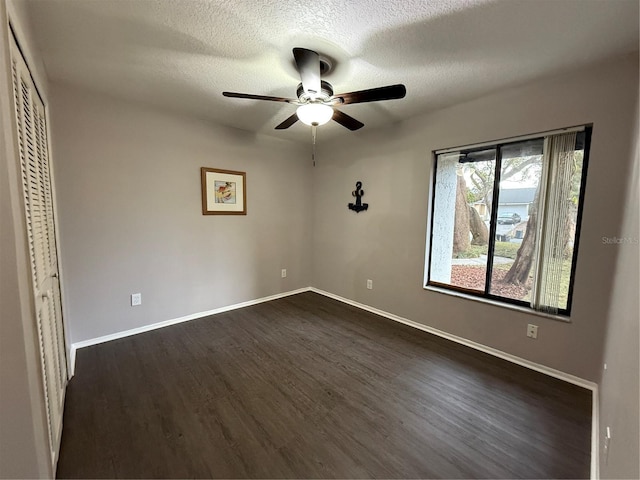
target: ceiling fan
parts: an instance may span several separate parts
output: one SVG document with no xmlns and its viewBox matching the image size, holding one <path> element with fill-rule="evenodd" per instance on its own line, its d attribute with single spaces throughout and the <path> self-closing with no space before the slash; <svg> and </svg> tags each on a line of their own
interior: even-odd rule
<svg viewBox="0 0 640 480">
<path fill-rule="evenodd" d="M 399 84 L 334 95 L 333 88 L 329 83 L 321 79 L 321 73 L 328 68 L 327 62 L 323 60 L 317 52 L 303 48 L 293 48 L 293 54 L 297 70 L 300 75 L 301 81 L 297 88 L 297 99 L 230 92 L 224 91 L 223 95 L 227 97 L 280 102 L 284 102 L 298 106 L 297 111 L 274 128 L 278 130 L 287 129 L 299 120 L 308 125 L 315 127 L 325 124 L 332 119 L 341 125 L 352 131 L 362 128 L 365 124 L 335 108 L 334 106 L 405 98 L 406 92 L 405 85 Z"/>
</svg>

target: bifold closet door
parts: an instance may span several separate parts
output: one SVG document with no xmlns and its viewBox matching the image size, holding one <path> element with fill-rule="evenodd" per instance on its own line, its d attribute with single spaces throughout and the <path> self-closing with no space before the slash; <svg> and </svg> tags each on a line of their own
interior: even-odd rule
<svg viewBox="0 0 640 480">
<path fill-rule="evenodd" d="M 62 319 L 51 178 L 45 109 L 22 55 L 14 43 L 12 50 L 12 67 L 14 94 L 23 193 L 31 267 L 31 271 L 42 371 L 52 461 L 56 460 L 61 436 L 64 396 L 67 380 L 67 369 L 66 352 Z"/>
</svg>

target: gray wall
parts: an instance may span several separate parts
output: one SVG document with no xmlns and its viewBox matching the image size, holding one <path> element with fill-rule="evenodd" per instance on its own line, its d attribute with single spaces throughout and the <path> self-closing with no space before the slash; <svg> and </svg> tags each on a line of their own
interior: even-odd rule
<svg viewBox="0 0 640 480">
<path fill-rule="evenodd" d="M 601 237 L 620 230 L 634 112 L 632 100 L 638 87 L 638 65 L 636 56 L 492 95 L 434 113 L 411 119 L 384 130 L 359 132 L 345 136 L 333 145 L 321 145 L 314 175 L 315 201 L 314 242 L 312 252 L 314 263 L 314 286 L 319 288 L 591 381 L 599 380 L 602 346 L 616 266 L 616 251 L 602 244 Z M 425 241 L 433 150 L 519 135 L 593 122 L 594 127 L 571 324 L 423 289 Z M 346 209 L 356 180 L 362 180 L 369 211 L 357 214 Z M 527 322 L 539 325 L 538 340 L 528 339 L 525 334 Z M 374 290 L 366 290 L 366 279 L 373 279 Z M 357 117 L 357 106 L 348 112 Z"/>
<path fill-rule="evenodd" d="M 638 222 L 640 214 L 640 197 L 638 184 L 640 175 L 640 145 L 638 139 L 640 123 L 638 119 L 637 102 L 636 98 L 635 147 L 628 153 L 633 163 L 626 176 L 629 188 L 624 206 L 626 215 L 620 228 L 612 232 L 607 232 L 606 236 L 624 238 L 626 243 L 616 243 L 608 244 L 607 248 L 616 250 L 618 254 L 616 275 L 613 285 L 613 292 L 607 332 L 605 337 L 604 360 L 608 368 L 603 371 L 600 386 L 600 468 L 602 478 L 640 478 L 639 455 L 640 448 L 639 367 L 640 363 L 639 352 L 639 307 L 638 290 L 640 265 L 639 252 L 640 233 Z M 611 440 L 608 456 L 604 453 L 604 436 L 608 425 L 611 430 Z"/>
<path fill-rule="evenodd" d="M 72 343 L 309 286 L 311 282 L 311 263 L 307 252 L 311 238 L 311 220 L 308 201 L 312 190 L 311 163 L 306 146 L 208 124 L 54 83 L 50 93 L 54 167 L 59 212 L 65 315 Z M 201 210 L 200 167 L 246 171 L 247 215 L 202 216 Z M 130 294 L 142 292 L 142 306 L 130 307 Z M 281 268 L 289 270 L 287 278 L 281 278 Z"/>
</svg>

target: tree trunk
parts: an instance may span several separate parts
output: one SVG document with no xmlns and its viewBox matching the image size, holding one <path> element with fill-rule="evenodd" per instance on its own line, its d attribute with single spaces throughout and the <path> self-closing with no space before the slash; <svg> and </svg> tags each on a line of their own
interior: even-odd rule
<svg viewBox="0 0 640 480">
<path fill-rule="evenodd" d="M 489 233 L 486 225 L 475 208 L 471 206 L 469 207 L 470 229 L 472 237 L 471 243 L 474 245 L 478 245 L 482 246 L 488 244 Z"/>
<path fill-rule="evenodd" d="M 573 217 L 570 213 L 568 221 L 568 227 L 564 233 L 563 246 L 563 250 L 562 255 L 564 259 L 568 259 L 572 258 L 573 250 L 573 246 L 569 244 L 575 237 L 576 224 Z"/>
<path fill-rule="evenodd" d="M 469 235 L 470 231 L 469 226 L 469 207 L 467 203 L 467 188 L 463 176 L 457 176 L 456 200 L 455 205 L 454 233 L 453 238 L 453 253 L 456 254 L 468 250 L 470 246 L 470 240 Z"/>
<path fill-rule="evenodd" d="M 493 210 L 493 191 L 492 189 L 483 197 L 486 207 L 487 205 L 487 211 L 486 215 L 490 218 L 492 210 Z"/>
<path fill-rule="evenodd" d="M 520 247 L 517 252 L 515 260 L 511 267 L 505 276 L 503 281 L 506 283 L 519 284 L 526 284 L 533 264 L 533 256 L 535 251 L 537 224 L 538 200 L 540 189 L 539 184 L 530 208 L 529 217 L 525 234 Z"/>
</svg>

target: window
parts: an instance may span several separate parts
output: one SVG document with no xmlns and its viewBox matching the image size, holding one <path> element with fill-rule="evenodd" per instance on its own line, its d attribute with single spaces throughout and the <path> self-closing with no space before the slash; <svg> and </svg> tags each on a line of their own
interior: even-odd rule
<svg viewBox="0 0 640 480">
<path fill-rule="evenodd" d="M 556 133 L 524 137 L 497 143 L 436 151 L 427 272 L 427 285 L 445 288 L 553 314 L 569 315 L 578 245 L 591 127 L 579 127 Z"/>
</svg>

